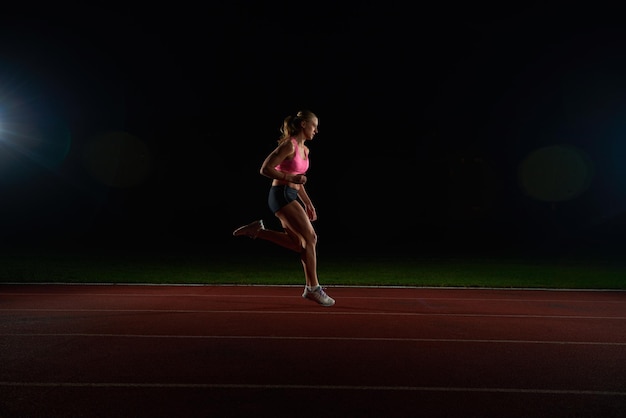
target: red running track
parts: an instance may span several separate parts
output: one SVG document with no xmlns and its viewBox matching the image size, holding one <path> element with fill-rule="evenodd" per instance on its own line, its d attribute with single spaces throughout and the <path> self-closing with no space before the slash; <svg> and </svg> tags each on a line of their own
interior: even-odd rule
<svg viewBox="0 0 626 418">
<path fill-rule="evenodd" d="M 326 309 L 300 297 L 300 287 L 101 285 L 0 285 L 0 418 L 49 417 L 321 417 L 551 417 L 626 417 L 626 291 L 574 291 L 334 287 L 326 290 L 338 303 Z"/>
</svg>

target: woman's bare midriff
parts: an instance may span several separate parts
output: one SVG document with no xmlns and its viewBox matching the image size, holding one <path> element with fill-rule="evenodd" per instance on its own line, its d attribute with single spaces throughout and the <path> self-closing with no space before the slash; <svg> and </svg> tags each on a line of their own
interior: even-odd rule
<svg viewBox="0 0 626 418">
<path fill-rule="evenodd" d="M 277 179 L 273 179 L 272 186 L 275 186 L 286 185 L 291 188 L 298 190 L 300 190 L 300 184 L 296 183 L 289 182 L 282 180 Z"/>
</svg>

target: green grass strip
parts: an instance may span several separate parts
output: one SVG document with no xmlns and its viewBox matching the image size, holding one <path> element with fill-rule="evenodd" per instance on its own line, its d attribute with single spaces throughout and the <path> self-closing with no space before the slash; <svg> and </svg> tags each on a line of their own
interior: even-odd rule
<svg viewBox="0 0 626 418">
<path fill-rule="evenodd" d="M 385 256 L 340 257 L 322 257 L 317 268 L 322 285 L 464 287 L 580 289 L 626 289 L 626 263 L 614 259 L 544 258 L 438 257 Z M 282 255 L 249 256 L 223 255 L 194 256 L 172 255 L 50 254 L 5 254 L 0 257 L 0 283 L 112 283 L 283 285 L 303 285 L 304 278 L 299 258 Z"/>
</svg>

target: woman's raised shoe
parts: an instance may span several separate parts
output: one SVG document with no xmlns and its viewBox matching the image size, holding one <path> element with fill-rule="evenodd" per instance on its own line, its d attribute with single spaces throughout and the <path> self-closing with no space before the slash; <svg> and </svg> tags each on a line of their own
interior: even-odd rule
<svg viewBox="0 0 626 418">
<path fill-rule="evenodd" d="M 233 236 L 247 236 L 251 238 L 255 239 L 260 231 L 265 229 L 264 224 L 262 220 L 258 220 L 249 224 L 236 229 L 233 233 Z"/>
</svg>

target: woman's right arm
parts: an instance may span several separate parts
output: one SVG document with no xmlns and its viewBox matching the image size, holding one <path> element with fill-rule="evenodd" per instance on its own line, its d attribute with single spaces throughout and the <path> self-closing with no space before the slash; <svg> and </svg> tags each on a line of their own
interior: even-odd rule
<svg viewBox="0 0 626 418">
<path fill-rule="evenodd" d="M 284 143 L 276 147 L 266 158 L 263 162 L 260 169 L 260 174 L 271 179 L 284 180 L 288 181 L 286 177 L 289 175 L 274 168 L 293 153 L 293 145 L 290 140 Z"/>
</svg>

